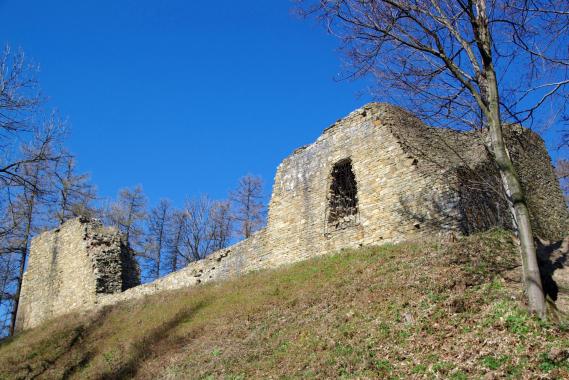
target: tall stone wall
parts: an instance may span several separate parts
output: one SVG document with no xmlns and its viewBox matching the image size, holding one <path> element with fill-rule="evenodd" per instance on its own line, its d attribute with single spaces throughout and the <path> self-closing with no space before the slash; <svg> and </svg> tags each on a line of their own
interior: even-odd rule
<svg viewBox="0 0 569 380">
<path fill-rule="evenodd" d="M 554 241 L 563 239 L 569 235 L 569 215 L 559 183 L 554 171 L 549 154 L 542 139 L 535 133 L 517 126 L 512 126 L 506 130 L 506 138 L 508 142 L 509 152 L 513 160 L 515 168 L 520 178 L 526 194 L 534 233 L 541 238 Z"/>
<path fill-rule="evenodd" d="M 58 229 L 40 234 L 32 240 L 27 268 L 23 281 L 16 324 L 19 330 L 33 327 L 47 319 L 73 311 L 91 309 L 98 303 L 101 295 L 121 292 L 139 284 L 138 268 L 129 250 L 121 241 L 121 237 L 116 229 L 103 227 L 100 222 L 78 218 L 64 223 Z"/>
<path fill-rule="evenodd" d="M 277 169 L 270 202 L 267 226 L 248 239 L 212 255 L 183 269 L 148 284 L 131 289 L 124 293 L 108 296 L 100 303 L 109 304 L 165 290 L 170 290 L 235 276 L 256 270 L 285 265 L 346 248 L 400 241 L 453 231 L 460 232 L 461 215 L 457 208 L 458 196 L 445 176 L 435 176 L 433 171 L 441 171 L 440 167 L 433 167 L 427 160 L 419 160 L 403 148 L 401 140 L 392 134 L 391 128 L 410 115 L 397 108 L 381 104 L 372 104 L 352 113 L 328 128 L 314 144 L 298 149 L 281 163 Z M 350 159 L 357 186 L 357 216 L 347 224 L 338 227 L 328 222 L 333 165 L 346 159 Z"/>
<path fill-rule="evenodd" d="M 313 144 L 298 149 L 279 165 L 274 181 L 267 226 L 248 239 L 151 283 L 129 289 L 133 282 L 114 283 L 132 270 L 130 265 L 123 265 L 121 277 L 116 269 L 107 269 L 106 257 L 91 253 L 97 244 L 85 244 L 85 234 L 78 233 L 79 229 L 63 226 L 61 232 L 44 234 L 35 240 L 29 268 L 25 278 L 27 295 L 25 312 L 34 323 L 49 315 L 61 312 L 66 304 L 85 309 L 135 298 L 161 291 L 181 288 L 240 275 L 251 271 L 283 265 L 346 248 L 387 243 L 449 233 L 471 233 L 497 225 L 512 226 L 505 198 L 496 199 L 496 191 L 501 191 L 497 174 L 482 143 L 484 136 L 427 127 L 415 117 L 402 109 L 386 104 L 372 103 L 352 113 L 328 128 Z M 550 176 L 551 166 L 547 152 L 537 136 L 531 152 L 514 138 L 510 140 L 510 151 L 521 156 L 519 167 L 531 204 L 532 215 L 540 215 L 537 220 L 541 231 L 552 236 L 562 232 L 563 226 L 567 226 L 567 209 L 560 195 L 559 184 Z M 66 259 L 81 275 L 82 281 L 75 279 L 59 265 L 50 264 L 52 247 L 57 247 L 61 263 L 75 250 L 82 259 Z M 39 286 L 70 293 L 46 303 L 44 294 L 33 289 Z M 59 270 L 50 281 L 38 279 L 54 269 Z M 58 290 L 78 284 L 77 290 Z M 542 170 L 542 176 L 529 175 L 536 170 Z M 92 267 L 97 275 L 93 278 Z"/>
<path fill-rule="evenodd" d="M 269 213 L 267 232 L 271 243 L 271 250 L 288 262 L 291 255 L 304 259 L 317 254 L 365 244 L 380 244 L 384 242 L 395 242 L 425 234 L 444 232 L 458 229 L 458 214 L 455 210 L 457 199 L 443 179 L 432 175 L 433 168 L 404 150 L 399 139 L 392 134 L 390 127 L 399 121 L 401 110 L 391 106 L 372 104 L 351 114 L 327 129 L 315 143 L 297 151 L 280 165 L 277 171 Z M 357 184 L 358 214 L 354 224 L 344 228 L 336 228 L 328 223 L 327 214 L 330 201 L 331 174 L 335 164 L 347 159 L 351 161 Z M 433 199 L 437 204 L 434 208 Z"/>
</svg>

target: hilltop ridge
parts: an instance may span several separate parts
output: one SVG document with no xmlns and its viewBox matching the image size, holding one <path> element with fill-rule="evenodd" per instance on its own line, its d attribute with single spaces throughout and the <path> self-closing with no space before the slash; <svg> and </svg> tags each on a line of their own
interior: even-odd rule
<svg viewBox="0 0 569 380">
<path fill-rule="evenodd" d="M 254 272 L 237 279 L 154 295 L 108 307 L 91 316 L 72 315 L 54 320 L 0 343 L 0 379 L 58 378 L 97 379 L 113 378 L 224 379 L 269 378 L 478 378 L 565 378 L 569 376 L 569 328 L 563 324 L 547 324 L 529 317 L 523 309 L 519 275 L 519 254 L 512 236 L 506 232 L 495 230 L 481 234 L 448 240 L 434 239 L 343 251 L 276 269 Z"/>
</svg>

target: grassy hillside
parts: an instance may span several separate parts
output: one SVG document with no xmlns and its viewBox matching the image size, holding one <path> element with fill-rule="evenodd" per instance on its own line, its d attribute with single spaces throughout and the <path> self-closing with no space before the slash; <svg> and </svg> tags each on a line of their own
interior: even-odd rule
<svg viewBox="0 0 569 380">
<path fill-rule="evenodd" d="M 432 242 L 410 243 L 349 251 L 296 264 L 279 270 L 259 272 L 232 281 L 163 294 L 109 308 L 91 317 L 67 316 L 0 344 L 0 378 L 143 378 L 147 379 L 346 378 L 557 378 L 569 378 L 569 331 L 562 326 L 540 323 L 525 314 L 519 303 L 519 287 L 505 282 L 498 273 L 517 267 L 518 257 L 510 236 L 504 232 L 495 231 L 450 243 Z"/>
</svg>

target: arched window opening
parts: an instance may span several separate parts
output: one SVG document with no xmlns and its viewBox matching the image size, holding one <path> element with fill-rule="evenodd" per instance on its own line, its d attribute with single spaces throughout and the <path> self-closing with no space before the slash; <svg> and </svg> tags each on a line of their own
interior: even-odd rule
<svg viewBox="0 0 569 380">
<path fill-rule="evenodd" d="M 330 226 L 336 229 L 341 229 L 353 225 L 357 222 L 358 207 L 357 186 L 355 175 L 353 169 L 351 159 L 345 159 L 335 164 L 332 170 L 331 177 L 331 183 L 329 193 L 329 199 L 327 221 Z"/>
</svg>

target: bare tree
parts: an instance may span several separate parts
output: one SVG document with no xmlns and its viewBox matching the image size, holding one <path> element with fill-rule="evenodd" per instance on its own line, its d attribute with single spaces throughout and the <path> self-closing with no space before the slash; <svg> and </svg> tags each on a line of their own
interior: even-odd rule
<svg viewBox="0 0 569 380">
<path fill-rule="evenodd" d="M 133 248 L 138 248 L 141 246 L 144 234 L 144 230 L 143 223 L 146 217 L 146 208 L 147 200 L 140 185 L 138 185 L 133 189 L 127 188 L 120 190 L 117 201 L 111 205 L 107 217 L 111 225 L 116 226 L 123 234 L 126 242 Z"/>
<path fill-rule="evenodd" d="M 181 266 L 186 264 L 184 257 L 188 257 L 184 252 L 184 239 L 187 232 L 187 213 L 182 210 L 175 210 L 172 212 L 171 225 L 171 233 L 169 239 L 167 240 L 168 270 L 171 272 L 178 270 Z"/>
<path fill-rule="evenodd" d="M 233 230 L 233 219 L 231 211 L 231 202 L 227 200 L 225 201 L 217 201 L 212 204 L 210 211 L 210 230 L 209 234 L 212 241 L 212 251 L 216 251 L 227 247 L 231 238 Z"/>
<path fill-rule="evenodd" d="M 517 123 L 529 125 L 533 122 L 543 122 L 552 115 L 541 117 L 539 110 L 546 104 L 561 114 L 568 99 L 567 91 L 569 62 L 567 43 L 569 23 L 569 3 L 550 0 L 326 0 L 314 1 L 306 0 L 304 9 L 307 14 L 314 14 L 324 20 L 329 30 L 343 40 L 348 62 L 354 68 L 349 74 L 355 77 L 370 74 L 378 80 L 378 91 L 413 110 L 426 120 L 441 126 L 451 126 L 484 131 L 488 138 L 484 141 L 499 170 L 504 188 L 511 205 L 513 218 L 520 240 L 524 277 L 530 311 L 545 318 L 545 304 L 526 199 L 519 179 L 504 142 L 503 127 L 505 123 Z"/>
<path fill-rule="evenodd" d="M 164 270 L 162 260 L 165 255 L 165 251 L 167 247 L 168 238 L 170 234 L 171 214 L 171 205 L 168 200 L 162 199 L 157 205 L 150 210 L 147 220 L 147 246 L 145 250 L 147 253 L 147 257 L 153 261 L 153 264 L 150 276 L 154 278 L 158 278 Z"/>
<path fill-rule="evenodd" d="M 187 262 L 195 261 L 203 259 L 207 254 L 211 253 L 212 246 L 211 231 L 211 210 L 212 204 L 209 198 L 205 195 L 198 198 L 187 200 L 185 204 L 186 222 L 186 231 L 184 242 L 186 249 L 184 256 Z"/>
<path fill-rule="evenodd" d="M 0 226 L 0 254 L 2 258 L 2 294 L 0 298 L 0 309 L 9 310 L 9 332 L 13 334 L 15 319 L 18 309 L 22 277 L 29 253 L 29 245 L 32 237 L 41 230 L 49 226 L 51 222 L 48 217 L 48 203 L 53 200 L 53 176 L 59 161 L 65 157 L 60 145 L 65 131 L 64 125 L 56 114 L 52 113 L 47 116 L 41 107 L 42 99 L 36 77 L 37 67 L 27 64 L 22 51 L 14 53 L 7 46 L 0 55 L 0 211 L 2 215 Z"/>
<path fill-rule="evenodd" d="M 39 106 L 42 102 L 37 81 L 35 77 L 37 70 L 36 66 L 26 63 L 23 52 L 12 53 L 8 46 L 0 55 L 0 189 L 5 189 L 9 186 L 31 186 L 24 176 L 20 175 L 21 166 L 49 161 L 50 162 L 57 161 L 60 157 L 61 151 L 53 149 L 55 141 L 62 137 L 63 123 L 53 115 L 46 121 L 42 121 Z"/>
<path fill-rule="evenodd" d="M 179 269 L 191 262 L 203 259 L 209 254 L 226 247 L 231 239 L 232 227 L 231 205 L 229 201 L 212 201 L 205 195 L 198 198 L 188 199 L 182 210 L 174 210 L 171 215 L 165 249 L 165 257 L 167 257 L 167 270 L 171 272 Z"/>
<path fill-rule="evenodd" d="M 80 216 L 91 217 L 96 213 L 91 205 L 96 198 L 96 191 L 94 186 L 89 183 L 89 174 L 75 174 L 75 159 L 68 155 L 55 170 L 55 187 L 57 191 L 56 207 L 54 211 L 54 216 L 60 224 L 68 220 Z"/>
<path fill-rule="evenodd" d="M 256 231 L 264 225 L 264 216 L 263 193 L 262 179 L 259 176 L 247 175 L 240 179 L 236 190 L 230 193 L 230 199 L 234 207 L 234 218 L 238 225 L 239 233 L 244 238 L 248 238 Z"/>
<path fill-rule="evenodd" d="M 0 109 L 2 110 L 0 114 L 0 129 L 3 140 L 10 138 L 15 133 L 22 131 L 29 131 L 30 127 L 31 111 L 34 111 L 42 101 L 36 76 L 37 71 L 37 67 L 26 62 L 24 53 L 21 50 L 13 53 L 9 46 L 6 46 L 0 56 Z"/>
</svg>

